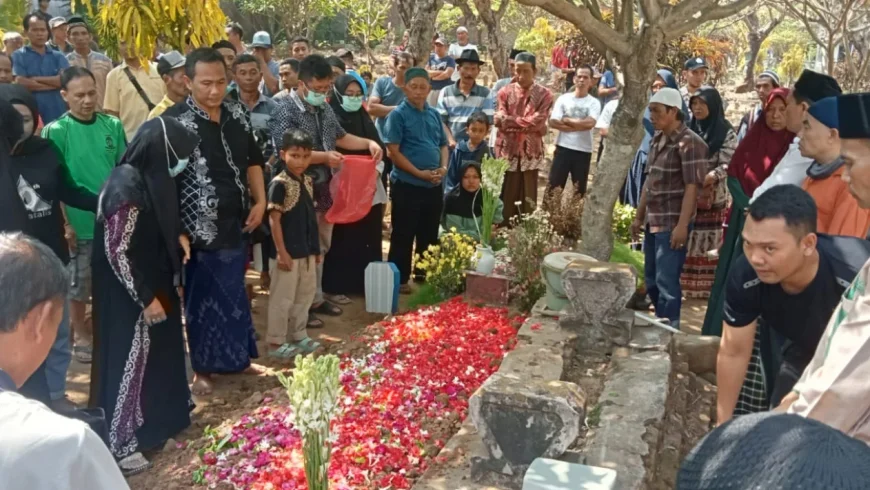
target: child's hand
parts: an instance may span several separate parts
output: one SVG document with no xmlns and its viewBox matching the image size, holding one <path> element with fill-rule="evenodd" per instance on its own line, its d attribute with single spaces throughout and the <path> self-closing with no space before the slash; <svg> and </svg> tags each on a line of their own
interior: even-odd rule
<svg viewBox="0 0 870 490">
<path fill-rule="evenodd" d="M 293 267 L 293 262 L 292 257 L 290 257 L 288 253 L 284 252 L 278 254 L 277 263 L 279 269 L 286 271 L 292 271 Z"/>
</svg>

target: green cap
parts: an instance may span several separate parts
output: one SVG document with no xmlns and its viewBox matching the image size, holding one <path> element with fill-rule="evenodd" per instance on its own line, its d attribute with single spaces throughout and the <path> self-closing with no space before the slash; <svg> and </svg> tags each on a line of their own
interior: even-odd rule
<svg viewBox="0 0 870 490">
<path fill-rule="evenodd" d="M 430 80 L 427 72 L 425 69 L 418 67 L 413 67 L 406 70 L 404 77 L 406 83 L 410 82 L 413 78 L 424 78 L 428 83 Z"/>
</svg>

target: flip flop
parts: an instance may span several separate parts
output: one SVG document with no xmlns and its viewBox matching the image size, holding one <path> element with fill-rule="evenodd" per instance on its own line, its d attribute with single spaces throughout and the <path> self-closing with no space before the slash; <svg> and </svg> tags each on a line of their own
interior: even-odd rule
<svg viewBox="0 0 870 490">
<path fill-rule="evenodd" d="M 328 301 L 324 301 L 321 305 L 310 309 L 310 313 L 317 313 L 336 317 L 342 315 L 343 311 L 341 308 L 332 304 Z"/>
<path fill-rule="evenodd" d="M 316 316 L 313 312 L 309 312 L 308 320 L 305 328 L 316 329 L 324 328 L 324 322 Z"/>
<path fill-rule="evenodd" d="M 147 460 L 140 451 L 133 454 L 120 460 L 117 464 L 120 469 L 123 476 L 128 477 L 144 472 L 152 467 L 152 463 Z"/>
<path fill-rule="evenodd" d="M 328 296 L 328 300 L 332 303 L 342 306 L 352 304 L 352 300 L 345 295 L 339 294 L 338 295 Z"/>
<path fill-rule="evenodd" d="M 297 355 L 301 353 L 300 348 L 295 345 L 285 343 L 275 350 L 268 353 L 269 357 L 281 360 L 290 360 L 294 359 Z"/>
<path fill-rule="evenodd" d="M 295 347 L 302 350 L 304 353 L 309 354 L 315 351 L 320 348 L 322 344 L 309 338 L 306 338 L 296 344 Z"/>
</svg>

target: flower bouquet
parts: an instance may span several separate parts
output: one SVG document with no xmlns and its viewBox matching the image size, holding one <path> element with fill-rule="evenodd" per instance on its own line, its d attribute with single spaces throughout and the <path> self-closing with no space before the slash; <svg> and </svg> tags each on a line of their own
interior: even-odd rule
<svg viewBox="0 0 870 490">
<path fill-rule="evenodd" d="M 303 437 L 303 454 L 306 479 L 310 490 L 328 490 L 328 471 L 332 450 L 332 445 L 337 438 L 331 433 L 330 425 L 338 410 L 338 400 L 341 390 L 339 360 L 335 355 L 324 355 L 315 360 L 313 354 L 303 357 L 299 354 L 295 360 L 296 368 L 292 377 L 285 377 L 282 373 L 278 373 L 279 380 L 287 390 L 292 410 L 290 420 Z"/>
<path fill-rule="evenodd" d="M 439 244 L 430 246 L 423 254 L 422 260 L 417 263 L 417 267 L 426 272 L 426 283 L 434 288 L 442 300 L 447 299 L 462 292 L 465 284 L 465 271 L 472 268 L 475 256 L 473 239 L 457 232 L 456 228 L 451 228 L 450 232 L 443 234 L 439 240 Z"/>
<path fill-rule="evenodd" d="M 478 258 L 477 271 L 487 275 L 491 274 L 495 265 L 495 260 L 491 246 L 492 237 L 495 214 L 498 208 L 506 171 L 509 167 L 509 163 L 503 159 L 498 159 L 485 156 L 481 165 L 481 175 L 482 213 L 479 232 L 481 244 L 478 248 Z"/>
</svg>

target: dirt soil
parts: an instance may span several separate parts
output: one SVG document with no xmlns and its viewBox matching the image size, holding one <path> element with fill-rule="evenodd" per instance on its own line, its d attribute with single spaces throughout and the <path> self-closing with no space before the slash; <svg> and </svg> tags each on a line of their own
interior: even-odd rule
<svg viewBox="0 0 870 490">
<path fill-rule="evenodd" d="M 588 433 L 595 430 L 598 424 L 600 415 L 600 408 L 598 400 L 603 390 L 605 379 L 609 370 L 611 356 L 611 352 L 581 352 L 577 351 L 563 371 L 561 380 L 575 383 L 582 389 L 586 396 L 586 418 L 577 438 L 569 448 L 570 452 L 581 452 L 586 442 Z"/>
</svg>

